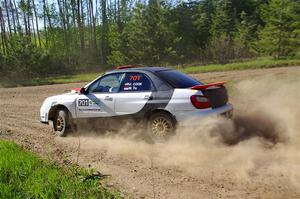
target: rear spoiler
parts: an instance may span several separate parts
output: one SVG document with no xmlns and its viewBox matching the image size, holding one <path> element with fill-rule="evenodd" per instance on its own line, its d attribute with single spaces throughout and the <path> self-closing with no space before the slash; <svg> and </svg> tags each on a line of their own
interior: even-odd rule
<svg viewBox="0 0 300 199">
<path fill-rule="evenodd" d="M 202 85 L 198 85 L 191 87 L 191 89 L 200 90 L 206 90 L 210 88 L 216 87 L 220 87 L 224 85 L 226 82 L 215 82 L 217 83 L 213 83 Z"/>
</svg>

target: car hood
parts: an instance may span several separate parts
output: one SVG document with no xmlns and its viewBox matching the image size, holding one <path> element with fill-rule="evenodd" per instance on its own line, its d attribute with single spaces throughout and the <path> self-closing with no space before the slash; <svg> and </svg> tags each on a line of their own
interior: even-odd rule
<svg viewBox="0 0 300 199">
<path fill-rule="evenodd" d="M 53 103 L 56 103 L 60 101 L 63 101 L 68 100 L 68 102 L 71 98 L 72 100 L 75 99 L 79 94 L 80 93 L 75 93 L 70 92 L 66 93 L 58 95 L 47 97 L 44 102 L 44 103 L 48 103 L 46 102 L 51 103 L 49 102 Z"/>
</svg>

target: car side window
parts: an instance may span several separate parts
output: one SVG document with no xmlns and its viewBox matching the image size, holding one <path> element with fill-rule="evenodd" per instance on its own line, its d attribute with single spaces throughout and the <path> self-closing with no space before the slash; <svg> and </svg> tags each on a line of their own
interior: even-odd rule
<svg viewBox="0 0 300 199">
<path fill-rule="evenodd" d="M 100 92 L 107 93 L 117 93 L 119 90 L 122 80 L 124 79 L 125 73 L 115 73 L 117 74 L 113 74 L 107 75 L 102 77 L 91 85 L 89 88 L 89 92 L 96 93 L 102 93 Z"/>
<path fill-rule="evenodd" d="M 121 93 L 122 92 L 137 91 L 148 91 L 152 90 L 151 82 L 147 76 L 145 74 L 141 73 L 127 73 L 124 79 L 120 88 Z"/>
</svg>

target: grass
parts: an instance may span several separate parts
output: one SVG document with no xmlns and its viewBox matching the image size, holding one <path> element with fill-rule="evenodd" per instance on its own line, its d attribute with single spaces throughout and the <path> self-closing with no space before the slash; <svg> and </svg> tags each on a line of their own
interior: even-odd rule
<svg viewBox="0 0 300 199">
<path fill-rule="evenodd" d="M 276 67 L 295 66 L 299 66 L 300 64 L 300 59 L 281 60 L 277 60 L 269 58 L 263 58 L 265 59 L 260 59 L 242 62 L 231 63 L 222 65 L 220 64 L 213 64 L 201 66 L 197 66 L 187 67 L 183 69 L 180 69 L 182 72 L 191 74 L 191 73 L 212 72 L 223 71 L 240 70 L 253 69 L 272 68 Z"/>
<path fill-rule="evenodd" d="M 54 77 L 46 78 L 46 81 L 55 84 L 69 83 L 76 82 L 83 82 L 90 81 L 101 75 L 101 71 L 100 73 L 95 72 L 93 73 L 86 73 L 73 75 L 69 75 Z"/>
<path fill-rule="evenodd" d="M 97 72 L 92 72 L 94 73 L 89 73 L 75 74 L 59 76 L 43 78 L 36 78 L 29 80 L 21 81 L 5 80 L 1 80 L 0 78 L 0 87 L 9 87 L 28 86 L 48 85 L 53 84 L 63 84 L 67 83 L 84 82 L 90 81 L 101 75 L 101 72 L 95 73 Z"/>
<path fill-rule="evenodd" d="M 102 186 L 98 179 L 91 179 L 85 178 L 91 173 L 89 171 L 72 166 L 66 168 L 40 158 L 34 154 L 25 150 L 19 146 L 12 142 L 6 141 L 0 141 L 0 198 L 121 198 L 118 193 L 112 193 Z"/>
<path fill-rule="evenodd" d="M 224 71 L 238 70 L 255 69 L 269 68 L 289 66 L 300 66 L 300 59 L 295 59 L 277 60 L 270 58 L 262 58 L 260 59 L 242 62 L 238 62 L 221 65 L 222 64 L 214 64 L 199 66 L 188 66 L 184 68 L 179 68 L 180 71 L 190 74 L 195 73 L 211 72 Z M 0 87 L 5 87 L 28 86 L 35 86 L 40 85 L 59 84 L 68 83 L 81 82 L 85 82 L 90 81 L 94 79 L 102 73 L 100 72 L 92 72 L 90 73 L 85 73 L 68 75 L 52 77 L 44 78 L 37 78 L 20 82 L 16 82 L 12 80 L 11 81 L 5 80 L 0 80 Z"/>
</svg>

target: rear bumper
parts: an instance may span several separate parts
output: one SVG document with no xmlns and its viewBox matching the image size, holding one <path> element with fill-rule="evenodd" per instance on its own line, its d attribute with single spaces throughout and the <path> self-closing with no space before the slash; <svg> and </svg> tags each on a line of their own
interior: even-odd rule
<svg viewBox="0 0 300 199">
<path fill-rule="evenodd" d="M 198 110 L 198 109 L 194 111 L 188 111 L 177 113 L 175 115 L 177 122 L 181 123 L 182 122 L 188 121 L 192 121 L 195 119 L 200 119 L 205 117 L 216 116 L 220 115 L 223 116 L 230 118 L 232 117 L 233 113 L 233 105 L 228 103 L 228 104 L 225 105 L 217 108 L 212 109 L 212 108 L 204 110 Z"/>
</svg>

